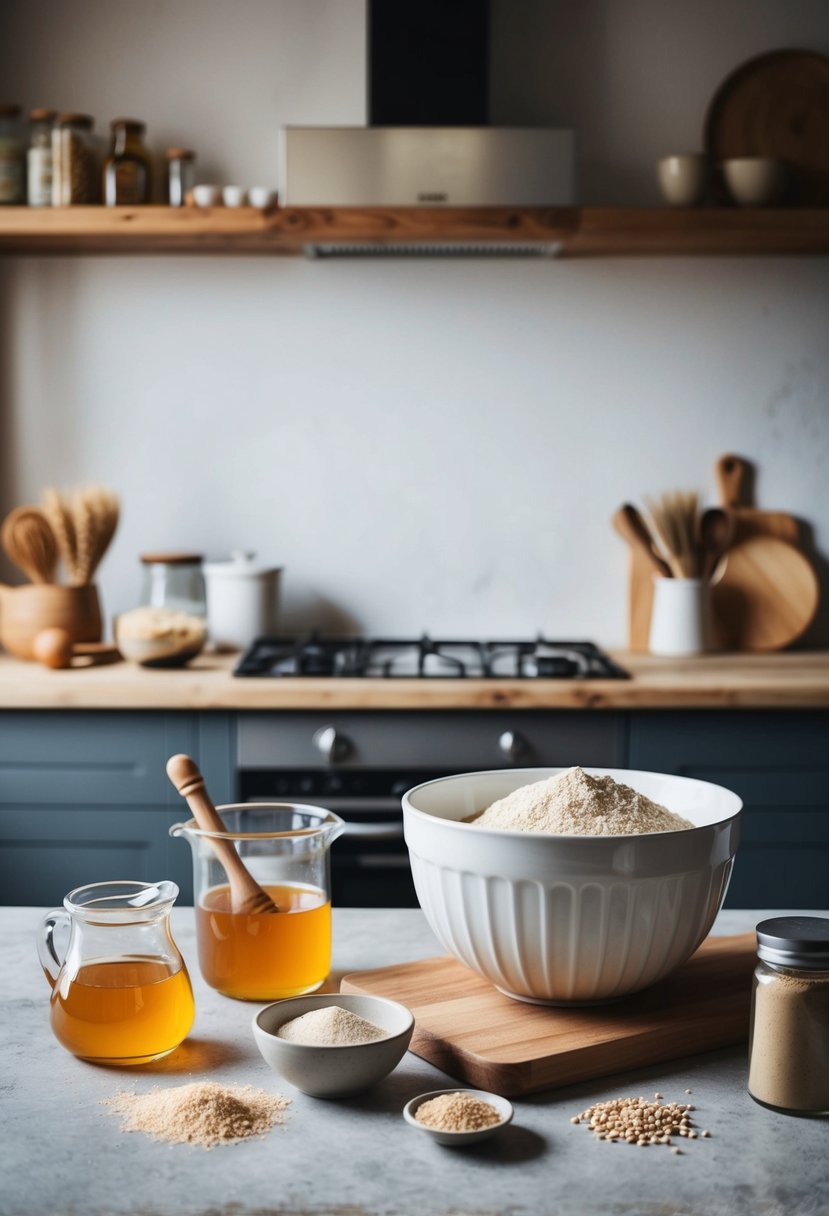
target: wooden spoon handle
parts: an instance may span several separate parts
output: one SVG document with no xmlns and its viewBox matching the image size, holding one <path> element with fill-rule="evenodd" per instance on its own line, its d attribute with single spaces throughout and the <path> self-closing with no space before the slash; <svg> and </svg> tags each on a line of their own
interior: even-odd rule
<svg viewBox="0 0 829 1216">
<path fill-rule="evenodd" d="M 717 461 L 716 471 L 721 505 L 727 509 L 732 510 L 751 506 L 752 492 L 751 488 L 752 474 L 752 466 L 740 457 L 733 454 L 725 454 Z"/>
<path fill-rule="evenodd" d="M 227 828 L 209 796 L 204 779 L 195 761 L 185 754 L 177 754 L 169 759 L 166 767 L 167 775 L 179 793 L 183 796 L 199 827 L 210 833 L 227 833 Z M 231 890 L 231 903 L 234 911 L 250 910 L 260 904 L 259 910 L 276 910 L 270 898 L 249 873 L 231 841 L 211 838 L 210 843 L 227 874 Z"/>
<path fill-rule="evenodd" d="M 632 504 L 624 504 L 616 512 L 612 518 L 613 525 L 617 532 L 632 546 L 640 549 L 648 558 L 654 570 L 664 577 L 671 577 L 670 567 L 655 551 L 653 539 L 639 513 Z"/>
</svg>

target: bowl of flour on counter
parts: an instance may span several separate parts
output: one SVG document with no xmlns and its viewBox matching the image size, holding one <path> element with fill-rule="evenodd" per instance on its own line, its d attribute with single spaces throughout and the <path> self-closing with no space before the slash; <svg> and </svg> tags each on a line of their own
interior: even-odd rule
<svg viewBox="0 0 829 1216">
<path fill-rule="evenodd" d="M 725 896 L 739 839 L 741 800 L 731 791 L 711 783 L 661 773 L 576 767 L 512 769 L 454 775 L 427 782 L 407 792 L 403 799 L 404 832 L 418 899 L 435 935 L 453 955 L 510 997 L 536 1003 L 561 1004 L 611 1001 L 654 984 L 686 960 L 708 934 Z"/>
</svg>

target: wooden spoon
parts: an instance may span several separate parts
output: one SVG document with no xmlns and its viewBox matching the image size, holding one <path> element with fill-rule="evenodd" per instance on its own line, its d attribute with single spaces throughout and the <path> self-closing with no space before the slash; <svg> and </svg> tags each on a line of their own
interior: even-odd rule
<svg viewBox="0 0 829 1216">
<path fill-rule="evenodd" d="M 708 580 L 712 578 L 722 558 L 732 544 L 734 533 L 734 518 L 729 512 L 720 508 L 709 508 L 702 513 L 700 520 L 701 578 Z"/>
<path fill-rule="evenodd" d="M 668 564 L 658 552 L 648 527 L 636 507 L 631 504 L 623 504 L 612 517 L 612 522 L 615 529 L 630 545 L 641 550 L 648 558 L 654 570 L 664 577 L 672 577 L 672 572 Z"/>
<path fill-rule="evenodd" d="M 54 583 L 58 554 L 57 542 L 53 531 L 45 515 L 39 508 L 23 506 L 12 510 L 3 522 L 1 535 L 3 546 L 10 560 L 34 583 L 49 584 Z"/>
<path fill-rule="evenodd" d="M 230 840 L 210 838 L 210 842 L 227 875 L 230 887 L 232 913 L 236 914 L 273 913 L 280 911 L 270 897 L 250 874 Z M 185 799 L 199 827 L 204 831 L 226 833 L 227 829 L 209 795 L 202 775 L 196 763 L 186 754 L 178 754 L 169 759 L 166 767 L 167 775 L 177 790 Z"/>
</svg>

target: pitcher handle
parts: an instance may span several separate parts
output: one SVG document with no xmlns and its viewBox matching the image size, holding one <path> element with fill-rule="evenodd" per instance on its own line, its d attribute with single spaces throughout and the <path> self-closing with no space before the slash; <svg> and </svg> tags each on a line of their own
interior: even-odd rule
<svg viewBox="0 0 829 1216">
<path fill-rule="evenodd" d="M 37 934 L 37 947 L 39 959 L 50 987 L 54 988 L 63 960 L 59 957 L 55 948 L 54 935 L 55 929 L 60 926 L 71 926 L 71 920 L 68 912 L 63 909 L 53 909 L 44 916 L 38 927 Z"/>
</svg>

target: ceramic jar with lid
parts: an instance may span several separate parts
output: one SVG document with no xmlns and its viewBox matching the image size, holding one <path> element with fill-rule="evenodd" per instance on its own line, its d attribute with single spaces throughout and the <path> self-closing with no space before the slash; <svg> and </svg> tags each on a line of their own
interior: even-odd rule
<svg viewBox="0 0 829 1216">
<path fill-rule="evenodd" d="M 208 633 L 213 645 L 220 649 L 245 649 L 258 637 L 273 633 L 275 626 L 279 578 L 281 570 L 258 562 L 254 553 L 236 551 L 229 561 L 206 562 L 203 567 L 206 581 L 207 595 Z"/>
</svg>

